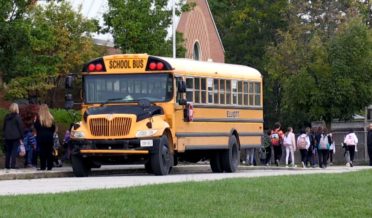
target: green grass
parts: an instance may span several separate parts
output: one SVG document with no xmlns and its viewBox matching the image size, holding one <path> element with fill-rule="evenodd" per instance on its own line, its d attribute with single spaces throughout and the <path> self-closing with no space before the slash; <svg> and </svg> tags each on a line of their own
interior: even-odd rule
<svg viewBox="0 0 372 218">
<path fill-rule="evenodd" d="M 372 217 L 372 170 L 364 171 L 341 174 L 329 174 L 269 177 L 233 179 L 209 182 L 194 182 L 158 185 L 120 189 L 85 191 L 70 193 L 21 196 L 9 196 L 0 198 L 0 217 L 204 217 L 348 217 Z"/>
</svg>

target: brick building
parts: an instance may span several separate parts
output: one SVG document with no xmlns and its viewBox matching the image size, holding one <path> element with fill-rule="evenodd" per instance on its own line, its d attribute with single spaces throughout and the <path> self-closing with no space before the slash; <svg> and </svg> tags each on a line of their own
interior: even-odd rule
<svg viewBox="0 0 372 218">
<path fill-rule="evenodd" d="M 224 50 L 223 45 L 216 26 L 207 0 L 193 0 L 197 5 L 189 12 L 182 13 L 180 20 L 178 24 L 177 31 L 183 33 L 184 39 L 185 37 L 186 58 L 194 59 L 203 61 L 224 62 Z"/>
</svg>

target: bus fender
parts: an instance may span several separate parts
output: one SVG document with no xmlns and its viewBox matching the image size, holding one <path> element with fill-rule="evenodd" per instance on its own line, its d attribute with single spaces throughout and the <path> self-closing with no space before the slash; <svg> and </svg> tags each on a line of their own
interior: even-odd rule
<svg viewBox="0 0 372 218">
<path fill-rule="evenodd" d="M 229 139 L 228 143 L 229 145 L 230 139 L 233 135 L 234 136 L 236 137 L 239 147 L 239 151 L 240 149 L 240 141 L 238 131 L 236 129 L 231 129 L 230 132 L 229 136 L 230 134 L 228 141 Z"/>
</svg>

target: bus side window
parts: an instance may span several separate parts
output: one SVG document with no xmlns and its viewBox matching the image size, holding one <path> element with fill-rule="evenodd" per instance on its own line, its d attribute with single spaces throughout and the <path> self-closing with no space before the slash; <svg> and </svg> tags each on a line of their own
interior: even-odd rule
<svg viewBox="0 0 372 218">
<path fill-rule="evenodd" d="M 221 79 L 219 84 L 220 100 L 220 104 L 225 104 L 225 80 L 223 80 Z"/>
<path fill-rule="evenodd" d="M 194 79 L 192 78 L 186 78 L 186 98 L 188 102 L 193 102 L 194 100 L 193 95 L 194 87 L 193 83 L 194 85 Z"/>
<path fill-rule="evenodd" d="M 178 83 L 179 81 L 183 81 L 183 78 L 181 77 L 175 77 L 175 85 L 176 89 L 175 87 L 176 93 L 176 101 L 178 102 L 183 99 L 183 93 L 178 93 Z"/>
<path fill-rule="evenodd" d="M 200 78 L 195 78 L 194 81 L 194 97 L 195 97 L 194 101 L 195 103 L 199 103 L 201 102 L 200 99 Z"/>
<path fill-rule="evenodd" d="M 260 106 L 261 104 L 261 88 L 260 83 L 257 82 L 253 84 L 255 84 L 255 106 Z"/>
<path fill-rule="evenodd" d="M 207 84 L 208 98 L 208 102 L 209 104 L 213 104 L 214 103 L 213 96 L 213 82 L 214 82 L 212 78 L 208 78 L 207 80 Z"/>
<path fill-rule="evenodd" d="M 243 105 L 243 83 L 242 81 L 238 81 L 238 105 Z"/>
<path fill-rule="evenodd" d="M 206 78 L 201 78 L 201 103 L 205 104 L 206 102 L 207 104 L 206 97 L 207 99 L 206 94 Z"/>
<path fill-rule="evenodd" d="M 230 80 L 226 80 L 226 104 L 231 104 L 231 82 Z"/>
<path fill-rule="evenodd" d="M 238 93 L 237 89 L 238 91 L 237 87 L 238 89 L 237 85 L 237 81 L 236 80 L 232 80 L 232 94 L 233 100 L 232 104 L 235 105 L 239 104 L 238 103 L 238 96 L 237 91 Z"/>
<path fill-rule="evenodd" d="M 254 105 L 254 94 L 255 96 L 254 91 L 254 84 L 253 82 L 249 82 L 249 105 L 252 106 Z"/>
<path fill-rule="evenodd" d="M 214 97 L 214 102 L 215 104 L 219 104 L 219 81 L 218 79 L 214 79 L 213 83 Z"/>
<path fill-rule="evenodd" d="M 243 90 L 244 94 L 244 105 L 248 106 L 249 105 L 248 102 L 248 82 L 244 82 L 244 92 Z"/>
</svg>

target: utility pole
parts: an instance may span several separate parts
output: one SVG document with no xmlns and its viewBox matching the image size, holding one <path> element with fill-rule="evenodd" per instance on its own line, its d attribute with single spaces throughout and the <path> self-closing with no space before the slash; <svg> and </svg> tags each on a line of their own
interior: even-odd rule
<svg viewBox="0 0 372 218">
<path fill-rule="evenodd" d="M 173 37 L 172 37 L 173 39 L 173 58 L 176 58 L 176 32 L 175 17 L 175 0 L 172 0 L 172 29 L 173 35 L 172 33 Z"/>
</svg>

